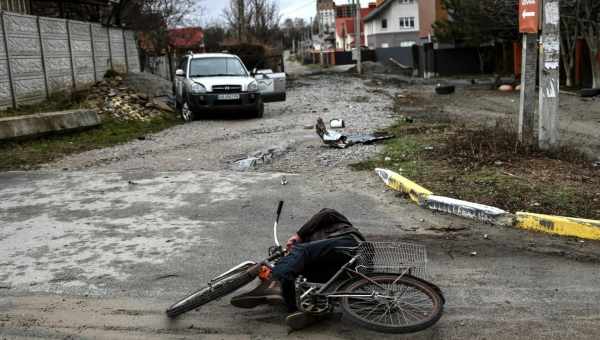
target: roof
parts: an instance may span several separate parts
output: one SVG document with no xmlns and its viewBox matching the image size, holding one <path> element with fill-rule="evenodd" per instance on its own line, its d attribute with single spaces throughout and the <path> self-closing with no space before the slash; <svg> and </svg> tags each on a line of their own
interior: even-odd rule
<svg viewBox="0 0 600 340">
<path fill-rule="evenodd" d="M 382 4 L 375 8 L 371 13 L 367 15 L 364 19 L 365 22 L 370 21 L 376 18 L 388 8 L 395 0 L 385 0 Z"/>
<path fill-rule="evenodd" d="M 200 53 L 198 54 L 192 54 L 193 58 L 202 58 L 200 59 L 209 58 L 238 58 L 236 55 L 223 53 Z"/>
<path fill-rule="evenodd" d="M 204 33 L 200 27 L 187 27 L 185 28 L 171 29 L 168 31 L 169 43 L 172 47 L 177 48 L 196 48 L 203 45 L 204 41 Z"/>
</svg>

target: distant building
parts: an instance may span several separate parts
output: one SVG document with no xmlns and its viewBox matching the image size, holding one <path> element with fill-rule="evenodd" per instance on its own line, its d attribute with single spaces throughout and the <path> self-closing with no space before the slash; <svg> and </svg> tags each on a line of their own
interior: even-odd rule
<svg viewBox="0 0 600 340">
<path fill-rule="evenodd" d="M 335 10 L 336 8 L 334 0 L 317 0 L 317 13 L 320 33 L 332 33 L 335 28 L 335 22 L 336 14 Z"/>
<path fill-rule="evenodd" d="M 28 0 L 0 0 L 0 10 L 8 11 L 23 14 L 29 14 L 30 12 L 30 1 Z"/>
<path fill-rule="evenodd" d="M 356 6 L 346 5 L 337 6 L 336 13 L 346 15 L 344 16 L 339 15 L 336 19 L 336 48 L 346 51 L 350 50 L 355 47 L 355 10 Z M 364 18 L 368 16 L 373 11 L 376 9 L 376 4 L 371 2 L 367 8 L 361 8 L 360 46 L 366 46 Z"/>
<path fill-rule="evenodd" d="M 421 44 L 425 42 L 430 42 L 433 34 L 432 24 L 437 20 L 448 16 L 442 7 L 442 0 L 383 0 L 365 19 L 366 26 L 367 44 L 370 48 L 403 47 L 409 47 L 416 44 Z"/>
</svg>

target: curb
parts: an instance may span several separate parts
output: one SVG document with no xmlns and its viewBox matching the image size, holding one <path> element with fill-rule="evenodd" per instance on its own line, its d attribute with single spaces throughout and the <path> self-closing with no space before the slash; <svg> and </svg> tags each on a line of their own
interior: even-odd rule
<svg viewBox="0 0 600 340">
<path fill-rule="evenodd" d="M 387 186 L 395 190 L 408 194 L 413 201 L 422 206 L 426 204 L 427 198 L 433 194 L 432 192 L 404 177 L 392 171 L 385 169 L 378 168 L 374 170 L 384 182 Z"/>
<path fill-rule="evenodd" d="M 408 194 L 412 200 L 421 206 L 432 210 L 439 211 L 466 218 L 502 226 L 513 226 L 517 228 L 563 236 L 577 237 L 583 239 L 600 240 L 600 221 L 585 219 L 520 212 L 515 215 L 498 208 L 461 200 L 435 195 L 430 191 L 394 172 L 386 169 L 378 168 L 374 170 L 389 188 Z"/>
<path fill-rule="evenodd" d="M 427 200 L 426 207 L 430 209 L 443 212 L 495 225 L 510 226 L 514 223 L 514 216 L 508 212 L 498 208 L 456 199 L 440 196 L 430 195 Z"/>
<path fill-rule="evenodd" d="M 600 240 L 600 221 L 567 217 L 547 215 L 522 212 L 517 212 L 515 226 L 522 229 L 530 230 L 548 233 L 557 235 L 577 237 L 583 239 Z"/>
</svg>

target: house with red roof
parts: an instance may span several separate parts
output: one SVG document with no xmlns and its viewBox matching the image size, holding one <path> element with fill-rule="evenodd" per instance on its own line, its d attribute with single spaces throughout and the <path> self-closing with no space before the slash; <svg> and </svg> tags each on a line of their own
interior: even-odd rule
<svg viewBox="0 0 600 340">
<path fill-rule="evenodd" d="M 348 51 L 355 47 L 355 25 L 354 9 L 347 9 L 349 5 L 341 5 L 336 14 L 346 15 L 348 16 L 336 16 L 336 50 Z M 368 16 L 376 7 L 376 3 L 370 3 L 367 8 L 361 8 L 360 12 L 361 16 L 360 33 L 360 46 L 365 46 L 365 35 L 364 18 Z"/>
<path fill-rule="evenodd" d="M 155 43 L 151 32 L 139 32 L 139 46 L 147 55 L 163 55 L 167 54 L 180 56 L 188 53 L 189 52 L 196 52 L 194 53 L 204 52 L 205 47 L 204 42 L 204 33 L 201 27 L 187 27 L 183 28 L 169 29 L 167 33 L 168 40 L 168 44 L 167 48 L 157 49 L 154 45 Z"/>
</svg>

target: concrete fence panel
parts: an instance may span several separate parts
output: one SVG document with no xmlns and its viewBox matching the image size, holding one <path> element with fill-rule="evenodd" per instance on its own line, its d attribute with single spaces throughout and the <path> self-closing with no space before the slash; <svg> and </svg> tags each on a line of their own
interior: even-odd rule
<svg viewBox="0 0 600 340">
<path fill-rule="evenodd" d="M 140 72 L 140 64 L 138 50 L 134 32 L 120 29 L 103 27 L 99 24 L 70 20 L 32 16 L 0 11 L 0 109 L 39 102 L 56 92 L 69 91 L 88 87 L 98 80 L 102 79 L 106 71 L 112 68 L 121 72 Z"/>
<path fill-rule="evenodd" d="M 92 35 L 93 45 L 94 65 L 96 74 L 96 79 L 102 79 L 106 71 L 112 67 L 111 64 L 110 48 L 108 34 L 108 29 L 99 24 L 91 24 Z"/>
<path fill-rule="evenodd" d="M 68 30 L 67 29 L 67 22 L 65 19 L 43 18 L 40 17 L 39 24 L 40 33 L 42 38 L 42 47 L 46 76 L 47 86 L 49 94 L 71 90 L 73 86 L 72 61 L 70 56 Z"/>
<path fill-rule="evenodd" d="M 77 21 L 69 21 L 68 24 L 71 48 L 71 55 L 73 67 L 75 86 L 78 89 L 87 87 L 93 84 L 95 80 L 94 63 L 92 44 L 92 38 L 89 23 Z"/>
<path fill-rule="evenodd" d="M 127 64 L 125 54 L 125 47 L 123 33 L 122 29 L 109 28 L 109 34 L 110 48 L 112 60 L 112 68 L 119 72 L 127 72 Z"/>
<path fill-rule="evenodd" d="M 0 35 L 1 39 L 0 44 L 0 109 L 4 109 L 13 105 L 12 97 L 12 92 L 8 64 L 8 60 L 6 50 L 4 35 L 3 20 L 2 16 L 0 16 Z"/>
<path fill-rule="evenodd" d="M 38 28 L 37 17 L 4 12 L 3 17 L 9 65 L 15 100 L 17 105 L 24 104 L 29 104 L 41 101 L 47 96 L 42 58 L 41 54 L 40 37 Z"/>
<path fill-rule="evenodd" d="M 124 31 L 127 58 L 128 72 L 140 72 L 140 62 L 137 44 L 135 37 L 135 33 L 132 31 Z"/>
</svg>

